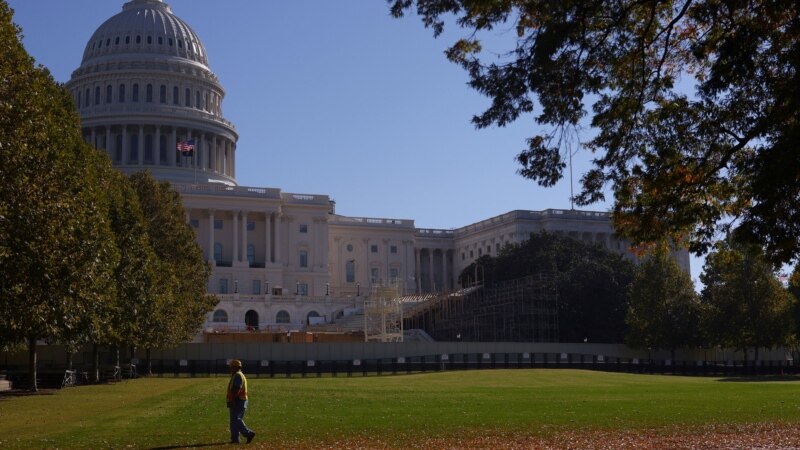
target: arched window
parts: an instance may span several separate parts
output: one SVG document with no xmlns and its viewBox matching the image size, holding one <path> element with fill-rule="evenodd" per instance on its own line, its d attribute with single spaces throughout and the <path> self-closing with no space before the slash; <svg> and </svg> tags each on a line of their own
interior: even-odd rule
<svg viewBox="0 0 800 450">
<path fill-rule="evenodd" d="M 228 316 L 227 312 L 221 309 L 219 309 L 214 312 L 213 317 L 213 322 L 220 323 L 224 323 L 228 322 Z"/>
<path fill-rule="evenodd" d="M 84 106 L 87 107 L 90 105 L 90 89 L 88 88 L 86 88 L 85 93 Z"/>
<path fill-rule="evenodd" d="M 138 102 L 139 100 L 139 85 L 137 84 L 133 84 L 132 93 L 132 101 L 134 102 Z"/>
<path fill-rule="evenodd" d="M 101 91 L 99 86 L 98 85 L 95 89 L 95 105 L 99 105 L 101 100 Z"/>
<path fill-rule="evenodd" d="M 255 246 L 252 244 L 248 244 L 247 249 L 247 259 L 250 265 L 254 264 L 255 260 Z"/>
<path fill-rule="evenodd" d="M 152 44 L 152 36 L 147 36 L 147 44 Z"/>
<path fill-rule="evenodd" d="M 149 102 L 153 102 L 153 88 L 152 84 L 147 84 L 146 89 L 146 102 L 151 103 Z"/>
<path fill-rule="evenodd" d="M 317 311 L 311 310 L 307 315 L 307 322 L 310 326 L 312 324 L 311 322 L 311 318 L 315 318 L 320 317 L 320 315 Z"/>
<path fill-rule="evenodd" d="M 355 264 L 353 260 L 350 260 L 346 262 L 346 282 L 351 283 L 355 282 Z"/>
<path fill-rule="evenodd" d="M 253 310 L 248 310 L 245 315 L 245 324 L 249 330 L 257 330 L 259 327 L 259 317 L 257 312 Z"/>
<path fill-rule="evenodd" d="M 191 93 L 189 88 L 186 88 L 185 91 L 185 106 L 187 107 L 191 107 Z"/>
<path fill-rule="evenodd" d="M 172 103 L 176 105 L 179 105 L 179 88 L 176 86 L 173 87 L 172 99 Z"/>
<path fill-rule="evenodd" d="M 210 111 L 210 97 L 207 92 L 204 94 L 205 104 L 205 109 L 206 111 Z"/>
<path fill-rule="evenodd" d="M 125 84 L 120 84 L 118 90 L 118 102 L 121 103 L 125 102 L 125 96 L 126 92 L 125 91 L 126 89 Z"/>
<path fill-rule="evenodd" d="M 141 42 L 141 37 L 142 36 L 138 35 L 136 37 L 136 44 L 140 44 Z"/>
<path fill-rule="evenodd" d="M 160 103 L 164 104 L 167 103 L 167 90 L 165 85 L 161 85 L 160 88 Z"/>
<path fill-rule="evenodd" d="M 286 324 L 290 323 L 290 316 L 288 312 L 284 310 L 282 310 L 277 313 L 276 318 L 276 323 L 279 323 Z"/>
<path fill-rule="evenodd" d="M 125 39 L 125 44 L 130 44 L 130 36 L 126 36 Z"/>
<path fill-rule="evenodd" d="M 120 37 L 116 37 L 115 40 L 115 45 L 119 45 L 120 41 Z"/>
<path fill-rule="evenodd" d="M 215 243 L 214 246 L 214 260 L 217 261 L 221 261 L 222 259 L 222 245 L 219 243 Z"/>
<path fill-rule="evenodd" d="M 201 97 L 200 91 L 196 91 L 196 97 L 195 106 L 197 109 L 201 109 L 202 108 Z"/>
<path fill-rule="evenodd" d="M 111 85 L 107 85 L 106 92 L 106 103 L 112 103 L 113 93 L 113 89 Z"/>
</svg>

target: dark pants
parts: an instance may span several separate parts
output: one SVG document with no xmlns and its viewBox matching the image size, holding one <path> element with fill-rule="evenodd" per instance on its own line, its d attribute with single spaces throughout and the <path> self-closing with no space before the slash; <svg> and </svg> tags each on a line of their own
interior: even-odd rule
<svg viewBox="0 0 800 450">
<path fill-rule="evenodd" d="M 231 442 L 239 443 L 239 436 L 240 434 L 246 437 L 251 435 L 252 431 L 247 427 L 243 420 L 247 408 L 239 402 L 235 402 L 233 406 L 229 407 L 230 419 L 230 424 Z"/>
</svg>

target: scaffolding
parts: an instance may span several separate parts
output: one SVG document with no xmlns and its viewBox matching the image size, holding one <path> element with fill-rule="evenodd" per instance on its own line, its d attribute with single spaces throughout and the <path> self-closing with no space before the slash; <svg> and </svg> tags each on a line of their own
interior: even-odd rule
<svg viewBox="0 0 800 450">
<path fill-rule="evenodd" d="M 558 342 L 559 337 L 558 324 L 557 293 L 554 276 L 541 274 L 499 283 L 490 287 L 481 286 L 451 293 L 442 294 L 414 307 L 407 312 L 405 327 L 423 329 L 436 340 L 447 341 L 502 342 Z"/>
<path fill-rule="evenodd" d="M 364 300 L 364 334 L 365 342 L 403 342 L 403 313 L 400 295 L 402 288 L 398 282 L 385 286 L 373 286 L 371 295 Z"/>
</svg>

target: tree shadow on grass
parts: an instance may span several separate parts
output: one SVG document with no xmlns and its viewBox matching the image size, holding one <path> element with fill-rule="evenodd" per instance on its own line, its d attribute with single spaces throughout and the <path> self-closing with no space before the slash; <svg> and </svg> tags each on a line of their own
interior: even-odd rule
<svg viewBox="0 0 800 450">
<path fill-rule="evenodd" d="M 149 450 L 167 450 L 189 448 L 199 448 L 208 447 L 221 446 L 229 444 L 229 442 L 217 442 L 213 443 L 209 443 L 189 444 L 178 445 L 157 447 L 150 448 Z"/>
<path fill-rule="evenodd" d="M 16 390 L 0 391 L 0 400 L 8 398 L 23 397 L 29 396 L 48 395 L 53 395 L 58 391 L 54 389 L 41 389 L 37 391 L 33 391 L 22 389 L 14 389 Z"/>
<path fill-rule="evenodd" d="M 800 382 L 800 376 L 794 375 L 764 375 L 760 376 L 748 376 L 732 377 L 720 378 L 717 382 L 770 382 L 783 381 Z"/>
</svg>

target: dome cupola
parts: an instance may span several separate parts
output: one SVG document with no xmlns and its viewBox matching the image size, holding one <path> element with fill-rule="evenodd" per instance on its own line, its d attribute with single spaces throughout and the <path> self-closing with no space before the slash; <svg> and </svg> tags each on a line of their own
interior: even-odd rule
<svg viewBox="0 0 800 450">
<path fill-rule="evenodd" d="M 175 15 L 169 5 L 160 0 L 131 0 L 122 5 L 122 11 L 105 21 L 93 34 L 86 46 L 81 64 L 66 85 L 72 94 L 78 108 L 85 138 L 97 148 L 106 152 L 116 167 L 127 173 L 149 170 L 155 177 L 177 183 L 220 183 L 235 185 L 235 157 L 238 135 L 233 125 L 222 116 L 223 87 L 208 65 L 206 51 L 196 32 L 185 22 Z"/>
<path fill-rule="evenodd" d="M 188 24 L 173 14 L 169 5 L 160 0 L 133 0 L 123 5 L 123 11 L 107 20 L 95 31 L 85 48 L 82 65 L 92 62 L 106 61 L 143 54 L 158 56 L 183 58 L 207 66 L 208 62 L 205 48 L 197 35 Z"/>
</svg>

